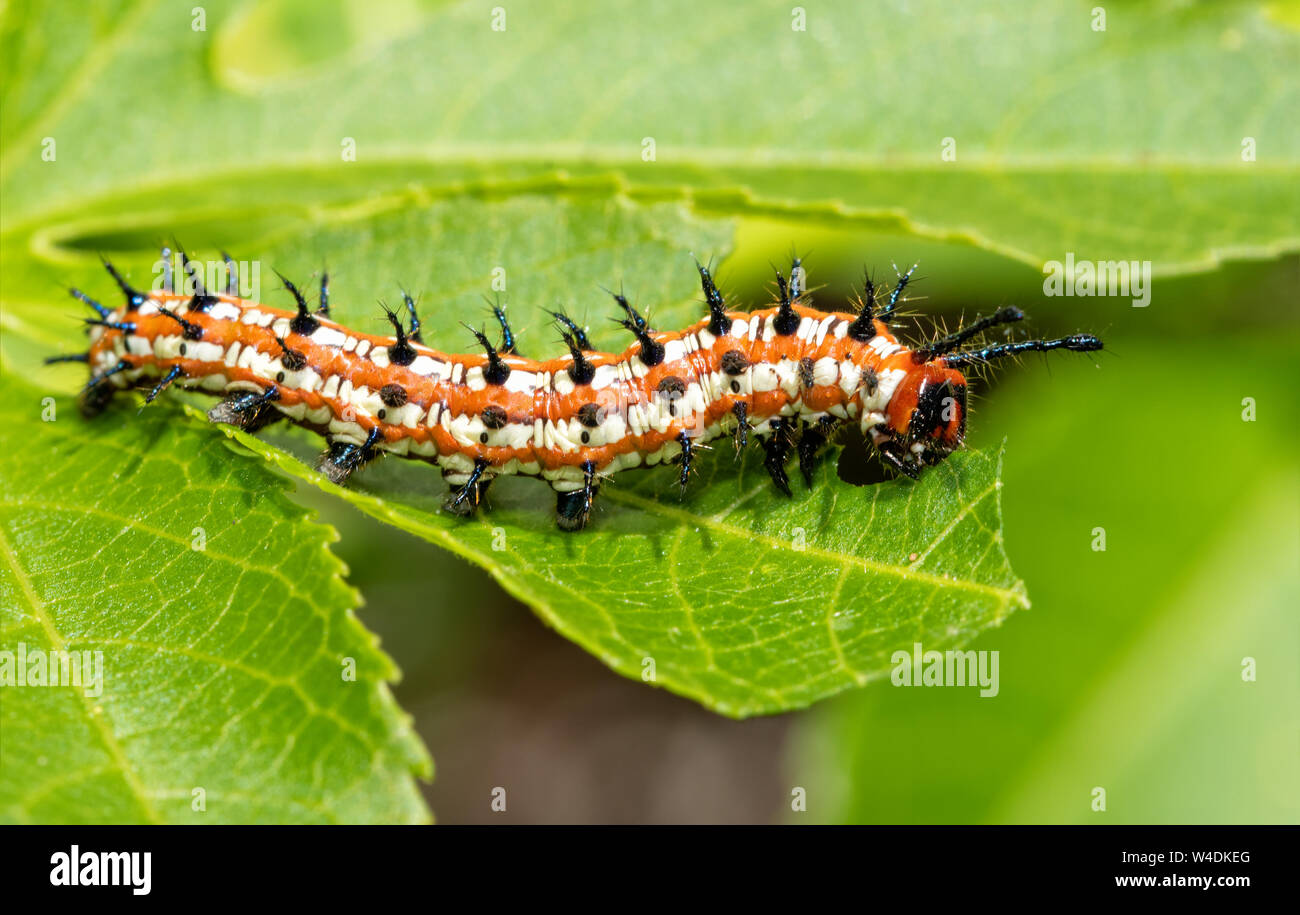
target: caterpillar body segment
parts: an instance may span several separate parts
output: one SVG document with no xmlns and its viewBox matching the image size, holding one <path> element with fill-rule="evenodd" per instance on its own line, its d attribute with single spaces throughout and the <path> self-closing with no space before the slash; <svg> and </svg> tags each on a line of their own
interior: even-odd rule
<svg viewBox="0 0 1300 915">
<path fill-rule="evenodd" d="M 493 478 L 510 474 L 543 478 L 557 493 L 557 524 L 566 531 L 586 527 L 602 481 L 623 470 L 672 463 L 684 489 L 707 443 L 726 435 L 741 449 L 757 441 L 776 489 L 790 494 L 787 464 L 793 455 L 808 486 L 819 451 L 842 425 L 855 422 L 888 465 L 912 478 L 963 444 L 968 383 L 960 368 L 1025 351 L 1098 351 L 1103 343 L 1090 334 L 980 346 L 976 339 L 985 329 L 1023 319 L 1019 309 L 1003 309 L 916 349 L 902 344 L 883 320 L 895 307 L 912 271 L 901 276 L 878 310 L 879 292 L 869 279 L 857 310 L 823 312 L 808 305 L 806 269 L 796 260 L 787 279 L 778 273 L 778 298 L 773 306 L 747 312 L 729 307 L 707 268 L 697 264 L 708 313 L 678 332 L 654 330 L 622 294 L 614 294 L 622 322 L 636 341 L 619 354 L 593 351 L 583 328 L 562 312 L 553 313 L 568 353 L 539 361 L 517 355 L 515 337 L 498 305 L 492 310 L 504 338 L 498 346 L 482 329 L 469 328 L 482 351 L 451 355 L 424 344 L 413 297 L 402 293 L 410 323 L 386 308 L 393 336 L 359 333 L 330 318 L 327 278 L 322 277 L 320 307 L 313 312 L 294 283 L 283 281 L 296 307 L 283 310 L 240 298 L 232 281 L 221 294 L 203 290 L 139 292 L 106 263 L 126 302 L 112 310 L 74 289 L 72 294 L 94 310 L 86 361 L 92 374 L 79 399 L 84 413 L 101 411 L 116 391 L 142 386 L 151 401 L 171 385 L 197 389 L 223 397 L 208 416 L 252 430 L 283 418 L 326 435 L 320 470 L 338 484 L 379 456 L 396 455 L 437 465 L 452 488 L 444 505 L 453 513 L 469 516 L 482 507 Z"/>
</svg>

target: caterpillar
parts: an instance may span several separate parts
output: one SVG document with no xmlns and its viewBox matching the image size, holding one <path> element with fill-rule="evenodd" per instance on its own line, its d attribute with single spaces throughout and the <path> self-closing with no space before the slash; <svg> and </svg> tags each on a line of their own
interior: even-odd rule
<svg viewBox="0 0 1300 915">
<path fill-rule="evenodd" d="M 541 477 L 556 491 L 558 527 L 570 532 L 586 527 L 600 483 L 621 469 L 675 463 L 677 480 L 685 490 L 702 445 L 728 434 L 740 449 L 757 442 L 776 490 L 791 494 L 786 467 L 793 453 L 809 487 L 818 455 L 838 426 L 855 421 L 887 465 L 912 479 L 960 447 L 966 434 L 967 383 L 960 369 L 1028 351 L 1095 351 L 1104 344 L 1091 334 L 965 347 L 986 330 L 1023 320 L 1022 310 L 1008 306 L 915 349 L 901 344 L 888 327 L 915 267 L 885 290 L 867 279 L 855 309 L 826 313 L 809 306 L 806 270 L 796 257 L 787 277 L 777 270 L 775 303 L 762 310 L 730 309 L 707 266 L 696 263 L 708 315 L 682 331 L 656 331 L 622 293 L 611 293 L 634 343 L 620 354 L 595 351 L 584 328 L 560 309 L 551 313 L 569 354 L 539 362 L 522 357 L 503 308 L 492 308 L 502 334 L 498 343 L 466 324 L 483 352 L 447 355 L 425 345 L 413 297 L 403 293 L 406 319 L 382 305 L 394 336 L 365 335 L 331 320 L 328 273 L 322 273 L 316 309 L 293 282 L 280 276 L 297 309 L 285 311 L 241 298 L 233 262 L 225 255 L 226 291 L 208 291 L 196 264 L 179 251 L 187 282 L 177 289 L 169 266 L 158 291 L 138 292 L 106 259 L 103 264 L 126 300 L 113 310 L 73 287 L 70 294 L 92 309 L 89 352 L 46 360 L 86 362 L 92 374 L 77 398 L 85 415 L 100 413 L 117 391 L 143 386 L 147 405 L 174 384 L 224 396 L 208 413 L 210 420 L 254 431 L 283 418 L 326 435 L 318 469 L 337 484 L 383 453 L 437 464 L 451 488 L 443 504 L 454 514 L 471 515 L 482 505 L 493 478 L 508 474 Z"/>
</svg>

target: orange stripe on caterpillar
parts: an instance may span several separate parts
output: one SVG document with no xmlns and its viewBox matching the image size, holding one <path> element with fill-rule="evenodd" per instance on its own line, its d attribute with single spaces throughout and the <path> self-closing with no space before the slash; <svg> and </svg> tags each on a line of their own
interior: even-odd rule
<svg viewBox="0 0 1300 915">
<path fill-rule="evenodd" d="M 805 269 L 796 259 L 788 281 L 778 272 L 776 305 L 751 312 L 729 309 L 706 267 L 697 264 L 709 316 L 680 331 L 655 331 L 622 295 L 614 295 L 637 342 L 620 354 L 593 351 L 583 329 L 562 313 L 554 314 L 570 353 L 541 362 L 517 355 L 503 310 L 494 309 L 504 336 L 500 347 L 471 327 L 484 352 L 448 355 L 422 343 L 414 299 L 404 294 L 410 324 L 389 310 L 394 336 L 364 334 L 329 318 L 327 280 L 322 277 L 321 308 L 313 312 L 294 283 L 283 280 L 297 307 L 291 312 L 238 298 L 231 284 L 223 295 L 205 291 L 182 252 L 191 292 L 137 292 L 107 263 L 127 302 L 109 310 L 76 289 L 72 294 L 91 307 L 90 379 L 80 397 L 84 413 L 98 413 L 117 390 L 146 386 L 150 402 L 173 383 L 225 396 L 209 417 L 253 430 L 283 417 L 327 436 L 319 468 L 337 483 L 382 453 L 424 460 L 439 466 L 452 488 L 446 506 L 460 515 L 475 511 L 495 476 L 515 474 L 544 478 L 557 492 L 557 523 L 568 531 L 586 526 L 601 478 L 627 468 L 676 462 L 680 485 L 686 487 L 698 446 L 724 435 L 763 444 L 766 467 L 779 491 L 790 494 L 786 466 L 793 451 L 809 486 L 819 450 L 838 426 L 855 421 L 890 467 L 912 477 L 961 446 L 965 433 L 967 382 L 959 367 L 1025 351 L 1101 349 L 1101 341 L 1090 335 L 962 349 L 983 330 L 1023 319 L 1019 309 L 1007 308 L 914 350 L 899 342 L 886 323 L 911 275 L 909 270 L 885 296 L 868 280 L 856 311 L 824 312 L 807 305 Z"/>
</svg>

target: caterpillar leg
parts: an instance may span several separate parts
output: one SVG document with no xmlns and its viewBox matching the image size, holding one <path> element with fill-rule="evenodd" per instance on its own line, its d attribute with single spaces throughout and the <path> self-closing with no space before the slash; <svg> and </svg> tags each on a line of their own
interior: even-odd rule
<svg viewBox="0 0 1300 915">
<path fill-rule="evenodd" d="M 747 447 L 749 433 L 753 428 L 748 421 L 748 411 L 747 404 L 741 400 L 734 404 L 732 411 L 737 421 L 737 425 L 734 431 L 734 442 L 738 459 L 741 452 Z"/>
<path fill-rule="evenodd" d="M 915 480 L 920 478 L 920 467 L 908 459 L 904 446 L 896 441 L 890 440 L 877 444 L 876 449 L 879 454 L 886 463 L 899 472 Z"/>
<path fill-rule="evenodd" d="M 826 444 L 836 425 L 834 419 L 829 416 L 822 416 L 816 421 L 805 426 L 796 447 L 800 470 L 809 489 L 813 488 L 813 475 L 820 451 Z"/>
<path fill-rule="evenodd" d="M 278 389 L 274 385 L 259 393 L 241 392 L 233 393 L 210 409 L 207 414 L 210 421 L 237 426 L 245 431 L 254 432 L 282 418 L 283 414 L 271 404 L 280 398 Z"/>
<path fill-rule="evenodd" d="M 792 494 L 790 488 L 785 466 L 791 447 L 787 420 L 774 419 L 770 421 L 771 430 L 764 442 L 765 455 L 764 465 L 777 489 L 788 496 Z"/>
<path fill-rule="evenodd" d="M 328 448 L 321 456 L 318 463 L 318 470 L 327 476 L 333 483 L 341 485 L 349 478 L 351 474 L 377 456 L 375 446 L 380 436 L 379 427 L 373 427 L 369 430 L 365 442 L 359 445 L 349 442 L 333 440 L 328 440 Z"/>
<path fill-rule="evenodd" d="M 687 488 L 695 454 L 695 448 L 692 437 L 688 432 L 683 432 L 677 437 L 682 449 L 678 462 L 680 467 L 679 482 L 681 493 L 684 497 Z"/>
<path fill-rule="evenodd" d="M 597 487 L 595 462 L 588 461 L 581 466 L 584 472 L 584 481 L 582 487 L 569 491 L 557 491 L 557 526 L 563 531 L 575 531 L 583 529 L 588 523 Z"/>
<path fill-rule="evenodd" d="M 489 465 L 485 459 L 475 459 L 474 468 L 462 484 L 451 484 L 449 493 L 444 502 L 444 507 L 452 513 L 462 517 L 468 517 L 474 514 L 484 499 L 493 477 L 484 475 Z M 444 474 L 444 476 L 463 476 L 463 474 Z"/>
<path fill-rule="evenodd" d="M 79 396 L 77 400 L 78 406 L 82 415 L 88 418 L 94 417 L 106 409 L 117 389 L 113 384 L 101 383 L 87 387 Z"/>
<path fill-rule="evenodd" d="M 110 368 L 92 376 L 79 394 L 77 401 L 81 413 L 88 418 L 97 415 L 105 409 L 118 389 L 114 383 L 107 381 L 110 377 L 134 368 L 133 364 L 126 359 L 122 359 Z"/>
</svg>

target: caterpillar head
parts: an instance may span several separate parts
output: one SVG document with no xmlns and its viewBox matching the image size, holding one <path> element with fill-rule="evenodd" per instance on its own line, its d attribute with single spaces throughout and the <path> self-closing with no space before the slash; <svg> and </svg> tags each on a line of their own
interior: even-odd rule
<svg viewBox="0 0 1300 915">
<path fill-rule="evenodd" d="M 923 466 L 938 463 L 961 445 L 965 434 L 967 402 L 967 381 L 959 371 L 933 362 L 915 366 L 901 379 L 886 409 L 886 421 L 875 425 L 868 430 L 882 456 L 898 470 L 914 478 L 918 477 Z"/>
</svg>

